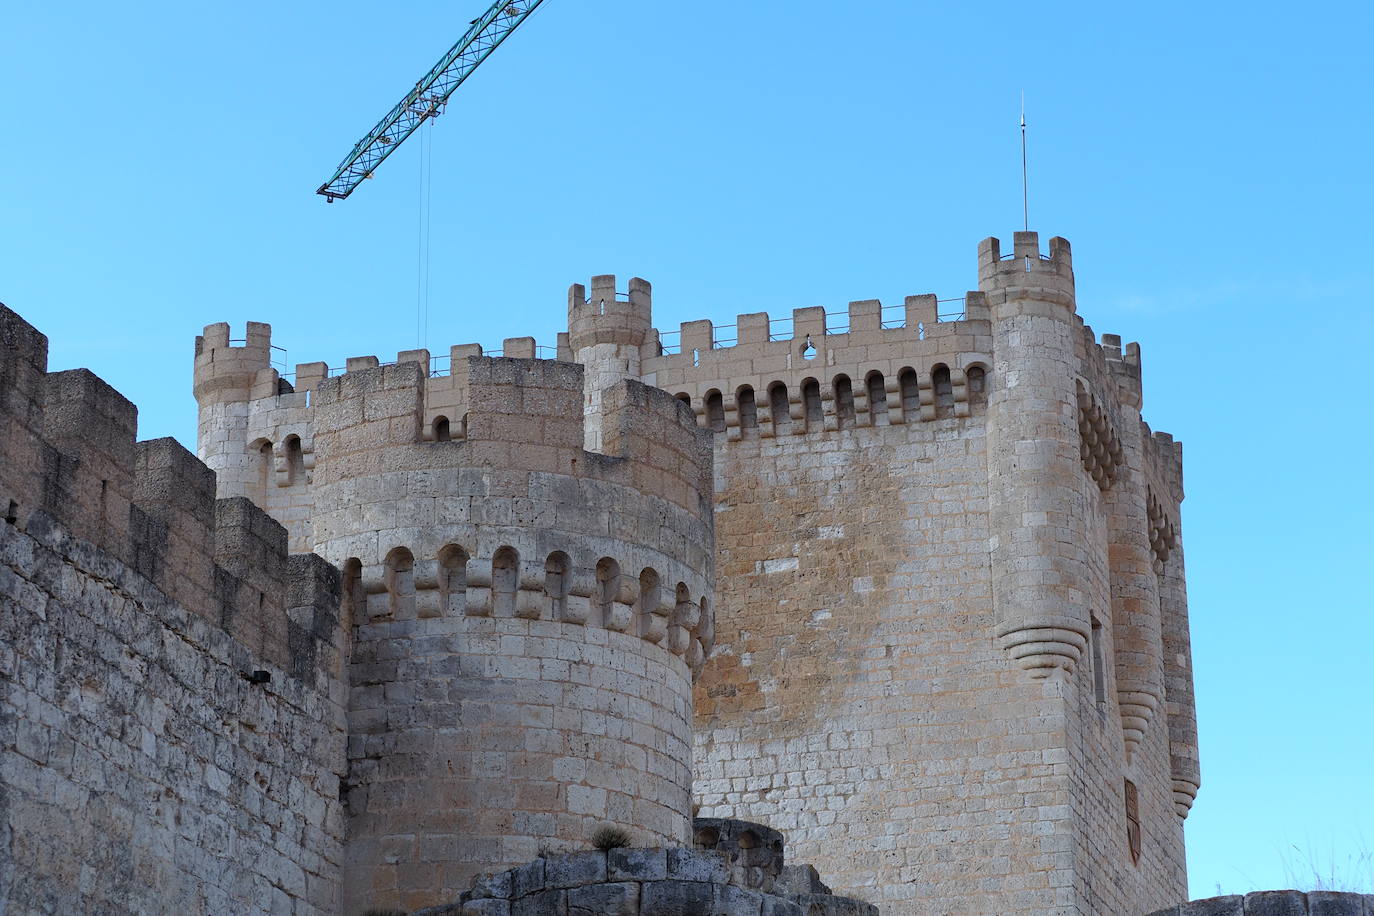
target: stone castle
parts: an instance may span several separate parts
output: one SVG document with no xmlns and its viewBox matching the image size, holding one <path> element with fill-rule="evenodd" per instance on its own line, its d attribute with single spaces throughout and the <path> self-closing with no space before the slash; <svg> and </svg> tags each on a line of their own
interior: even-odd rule
<svg viewBox="0 0 1374 916">
<path fill-rule="evenodd" d="M 978 288 L 954 303 L 913 295 L 901 307 L 853 301 L 846 318 L 800 308 L 789 320 L 748 313 L 727 329 L 697 320 L 670 334 L 653 328 L 649 283 L 602 276 L 572 288 L 555 359 L 539 359 L 533 338 L 508 339 L 499 358 L 474 345 L 349 360 L 343 373 L 308 362 L 283 379 L 266 324 L 208 326 L 195 345 L 198 458 L 170 439 L 136 442 L 136 408 L 89 371 L 46 372 L 46 337 L 0 305 L 0 627 L 0 912 L 360 914 L 372 908 L 479 914 L 776 914 L 1143 914 L 1186 899 L 1183 823 L 1200 784 L 1179 513 L 1182 447 L 1143 422 L 1140 347 L 1090 330 L 1078 316 L 1069 243 L 1019 232 L 1008 254 L 991 238 L 978 247 Z M 623 831 L 622 848 L 591 849 L 609 827 Z"/>
</svg>

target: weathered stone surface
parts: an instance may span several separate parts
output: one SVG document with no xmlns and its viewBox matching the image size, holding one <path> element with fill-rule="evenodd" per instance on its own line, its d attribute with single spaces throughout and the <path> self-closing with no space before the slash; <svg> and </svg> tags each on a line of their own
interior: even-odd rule
<svg viewBox="0 0 1374 916">
<path fill-rule="evenodd" d="M 511 916 L 568 916 L 568 891 L 561 889 L 551 889 L 538 892 L 511 902 Z"/>
<path fill-rule="evenodd" d="M 637 916 L 640 912 L 640 884 L 633 882 L 599 884 L 569 889 L 568 894 L 568 916 Z"/>
<path fill-rule="evenodd" d="M 680 847 L 667 849 L 667 868 L 669 877 L 686 881 L 725 883 L 731 874 L 728 860 L 721 854 Z"/>
<path fill-rule="evenodd" d="M 522 898 L 541 890 L 546 886 L 545 874 L 546 862 L 545 858 L 539 857 L 516 869 L 511 872 L 511 890 L 510 894 L 513 899 Z"/>
<path fill-rule="evenodd" d="M 1311 891 L 1306 894 L 1309 916 L 1370 916 L 1374 909 L 1365 909 L 1374 903 L 1374 897 L 1345 893 L 1325 891 Z"/>
<path fill-rule="evenodd" d="M 1256 892 L 1245 895 L 1243 904 L 1246 916 L 1307 916 L 1308 911 L 1306 895 L 1294 890 Z"/>
<path fill-rule="evenodd" d="M 544 861 L 544 882 L 546 886 L 556 888 L 565 888 L 607 881 L 607 853 L 599 851 L 589 851 L 577 853 L 551 856 Z"/>
<path fill-rule="evenodd" d="M 774 885 L 774 893 L 781 895 L 812 894 L 829 894 L 832 890 L 822 882 L 816 868 L 810 864 L 784 866 Z"/>
<path fill-rule="evenodd" d="M 1217 897 L 1192 901 L 1184 904 L 1179 908 L 1180 916 L 1243 916 L 1244 910 L 1244 897 L 1239 895 L 1226 895 Z"/>
<path fill-rule="evenodd" d="M 482 899 L 465 902 L 462 906 L 461 911 L 462 916 L 510 916 L 511 908 L 509 901 L 496 899 Z"/>
<path fill-rule="evenodd" d="M 617 848 L 608 851 L 607 856 L 608 879 L 613 881 L 620 880 L 646 881 L 651 880 L 661 880 L 667 877 L 667 853 L 666 849 Z"/>
<path fill-rule="evenodd" d="M 641 915 L 646 916 L 697 916 L 710 912 L 714 901 L 713 885 L 702 881 L 666 880 L 646 883 L 641 886 Z"/>
</svg>

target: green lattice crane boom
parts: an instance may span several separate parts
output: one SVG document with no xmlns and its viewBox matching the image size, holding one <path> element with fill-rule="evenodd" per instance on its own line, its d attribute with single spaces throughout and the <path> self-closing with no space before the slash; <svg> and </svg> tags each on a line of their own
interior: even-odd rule
<svg viewBox="0 0 1374 916">
<path fill-rule="evenodd" d="M 364 179 L 372 177 L 377 167 L 427 119 L 442 113 L 451 95 L 474 70 L 541 4 L 544 0 L 496 0 L 470 27 L 464 35 L 348 154 L 330 179 L 316 191 L 331 203 L 336 199 L 347 198 Z"/>
</svg>

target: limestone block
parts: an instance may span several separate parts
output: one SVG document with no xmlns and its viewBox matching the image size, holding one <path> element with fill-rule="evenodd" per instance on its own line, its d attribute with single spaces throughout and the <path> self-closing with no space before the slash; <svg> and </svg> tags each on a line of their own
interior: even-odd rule
<svg viewBox="0 0 1374 916">
<path fill-rule="evenodd" d="M 640 912 L 640 884 L 632 882 L 609 883 L 573 888 L 568 891 L 568 916 L 638 916 Z"/>
<path fill-rule="evenodd" d="M 662 848 L 651 849 L 622 847 L 612 849 L 607 852 L 607 873 L 610 881 L 648 881 L 661 880 L 667 878 L 667 852 Z"/>
</svg>

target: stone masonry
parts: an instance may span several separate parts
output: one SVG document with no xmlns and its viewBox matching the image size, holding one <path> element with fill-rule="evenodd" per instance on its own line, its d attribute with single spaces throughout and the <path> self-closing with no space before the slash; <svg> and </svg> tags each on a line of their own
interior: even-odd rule
<svg viewBox="0 0 1374 916">
<path fill-rule="evenodd" d="M 818 308 L 655 330 L 650 284 L 601 276 L 572 287 L 556 360 L 537 359 L 533 338 L 509 338 L 497 358 L 468 343 L 437 359 L 424 349 L 278 371 L 268 325 L 210 325 L 195 344 L 199 461 L 169 440 L 136 443 L 134 407 L 86 371 L 46 373 L 46 339 L 0 306 L 0 509 L 0 911 L 363 913 L 371 907 L 470 913 L 676 912 L 965 914 L 1140 914 L 1184 900 L 1183 822 L 1200 785 L 1181 536 L 1181 445 L 1143 422 L 1140 347 L 1094 333 L 1079 319 L 1069 243 L 1018 232 L 1010 253 L 992 238 L 978 248 L 978 288 L 955 302 L 914 295 L 898 307 L 860 300 L 839 317 Z M 610 853 L 589 853 L 593 834 L 612 827 L 667 872 L 617 880 Z M 693 887 L 667 864 L 689 855 L 760 862 Z M 824 886 L 782 866 L 780 832 L 851 904 L 799 898 Z M 547 870 L 587 866 L 586 881 L 550 884 Z M 543 868 L 540 887 L 485 893 Z"/>
</svg>

